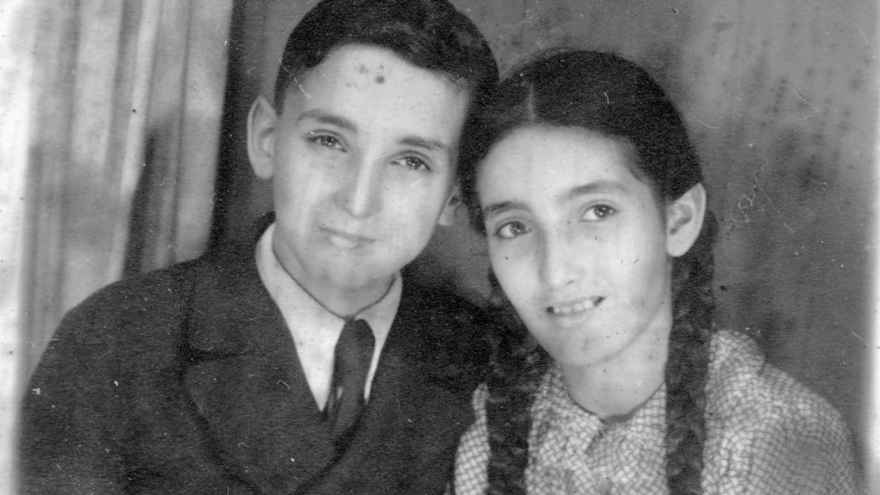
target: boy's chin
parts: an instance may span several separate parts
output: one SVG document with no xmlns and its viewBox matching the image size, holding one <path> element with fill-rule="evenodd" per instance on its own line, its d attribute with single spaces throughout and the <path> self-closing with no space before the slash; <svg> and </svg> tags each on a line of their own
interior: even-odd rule
<svg viewBox="0 0 880 495">
<path fill-rule="evenodd" d="M 325 283 L 329 286 L 334 287 L 343 292 L 353 292 L 351 293 L 375 291 L 378 288 L 386 288 L 396 275 L 397 271 L 380 270 L 374 271 L 365 270 L 364 264 L 355 264 L 351 266 L 344 268 L 340 266 L 332 267 L 326 274 Z"/>
</svg>

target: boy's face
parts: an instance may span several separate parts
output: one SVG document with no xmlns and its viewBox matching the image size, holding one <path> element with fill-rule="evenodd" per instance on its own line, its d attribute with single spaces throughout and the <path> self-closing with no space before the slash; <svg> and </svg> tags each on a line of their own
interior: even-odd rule
<svg viewBox="0 0 880 495">
<path fill-rule="evenodd" d="M 381 296 L 394 274 L 423 251 L 438 220 L 450 218 L 458 143 L 469 101 L 469 93 L 441 75 L 410 64 L 389 50 L 355 43 L 335 49 L 316 67 L 306 71 L 293 82 L 278 116 L 263 98 L 254 105 L 249 123 L 249 154 L 258 176 L 272 178 L 276 225 L 273 249 L 286 270 L 317 299 L 338 312 L 356 308 Z M 342 293 L 353 308 L 341 308 L 331 301 Z"/>
</svg>

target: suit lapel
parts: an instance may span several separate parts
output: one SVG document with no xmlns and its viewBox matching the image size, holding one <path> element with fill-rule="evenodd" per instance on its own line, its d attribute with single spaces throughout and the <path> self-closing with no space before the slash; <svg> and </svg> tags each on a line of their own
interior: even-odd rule
<svg viewBox="0 0 880 495">
<path fill-rule="evenodd" d="M 207 263 L 198 274 L 194 285 L 192 311 L 188 325 L 189 363 L 183 374 L 184 383 L 198 412 L 204 419 L 219 455 L 236 474 L 267 492 L 290 492 L 323 470 L 334 457 L 328 429 L 315 403 L 301 368 L 292 339 L 281 314 L 260 281 L 253 256 L 234 262 Z"/>
<path fill-rule="evenodd" d="M 411 477 L 409 471 L 418 466 L 420 457 L 430 458 L 435 450 L 449 447 L 440 443 L 456 439 L 457 435 L 443 432 L 469 421 L 470 408 L 467 401 L 470 395 L 449 387 L 444 359 L 438 357 L 438 339 L 443 339 L 446 325 L 437 322 L 450 322 L 451 316 L 435 307 L 421 290 L 405 283 L 400 305 L 384 347 L 374 379 L 370 399 L 349 444 L 336 461 L 328 464 L 323 472 L 297 493 L 322 494 L 363 493 L 398 493 L 407 490 L 394 484 Z M 352 472 L 369 473 L 369 477 L 352 476 Z"/>
<path fill-rule="evenodd" d="M 408 395 L 407 391 L 422 389 L 412 385 L 421 379 L 418 369 L 417 353 L 420 339 L 413 331 L 418 331 L 418 325 L 413 322 L 419 317 L 414 314 L 408 300 L 407 285 L 404 290 L 399 308 L 382 351 L 371 389 L 371 396 L 351 436 L 345 445 L 339 445 L 332 458 L 317 475 L 301 486 L 295 493 L 312 495 L 325 494 L 376 493 L 395 493 L 390 484 L 395 470 L 400 468 L 391 462 L 395 459 L 407 458 L 399 452 L 412 446 L 404 440 L 409 437 L 398 430 L 406 426 L 407 405 L 413 401 L 418 402 L 419 398 Z M 369 479 L 354 475 L 354 473 L 369 473 Z"/>
<path fill-rule="evenodd" d="M 447 448 L 457 435 L 444 430 L 459 430 L 469 421 L 468 392 L 473 387 L 461 380 L 460 350 L 451 349 L 447 344 L 462 339 L 454 334 L 472 326 L 471 322 L 456 322 L 456 312 L 437 304 L 431 296 L 405 284 L 402 299 L 380 359 L 368 405 L 347 448 L 337 452 L 328 427 L 310 392 L 291 336 L 281 314 L 260 281 L 253 256 L 202 262 L 195 278 L 184 353 L 186 357 L 182 377 L 186 389 L 208 432 L 207 448 L 212 448 L 231 473 L 265 493 L 393 493 L 393 480 L 410 479 L 400 474 L 417 466 L 416 457 L 430 458 L 431 450 Z M 352 476 L 352 472 L 369 473 L 370 477 Z"/>
</svg>

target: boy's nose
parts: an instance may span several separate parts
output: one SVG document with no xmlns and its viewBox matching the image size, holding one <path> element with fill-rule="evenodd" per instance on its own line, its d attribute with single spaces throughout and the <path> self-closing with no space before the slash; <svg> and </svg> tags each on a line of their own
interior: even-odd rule
<svg viewBox="0 0 880 495">
<path fill-rule="evenodd" d="M 381 207 L 381 167 L 375 163 L 371 163 L 367 160 L 357 159 L 357 163 L 351 164 L 349 175 L 346 179 L 346 185 L 340 192 L 340 203 L 344 210 L 354 217 L 368 217 L 379 211 Z"/>
</svg>

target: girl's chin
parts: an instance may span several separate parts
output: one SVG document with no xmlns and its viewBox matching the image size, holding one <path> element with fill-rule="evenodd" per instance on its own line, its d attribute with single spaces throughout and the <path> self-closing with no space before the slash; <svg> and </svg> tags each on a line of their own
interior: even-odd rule
<svg viewBox="0 0 880 495">
<path fill-rule="evenodd" d="M 557 343 L 551 346 L 541 345 L 556 363 L 562 366 L 589 366 L 598 362 L 601 358 L 602 353 L 596 347 L 584 342 L 571 342 L 567 343 Z"/>
</svg>

